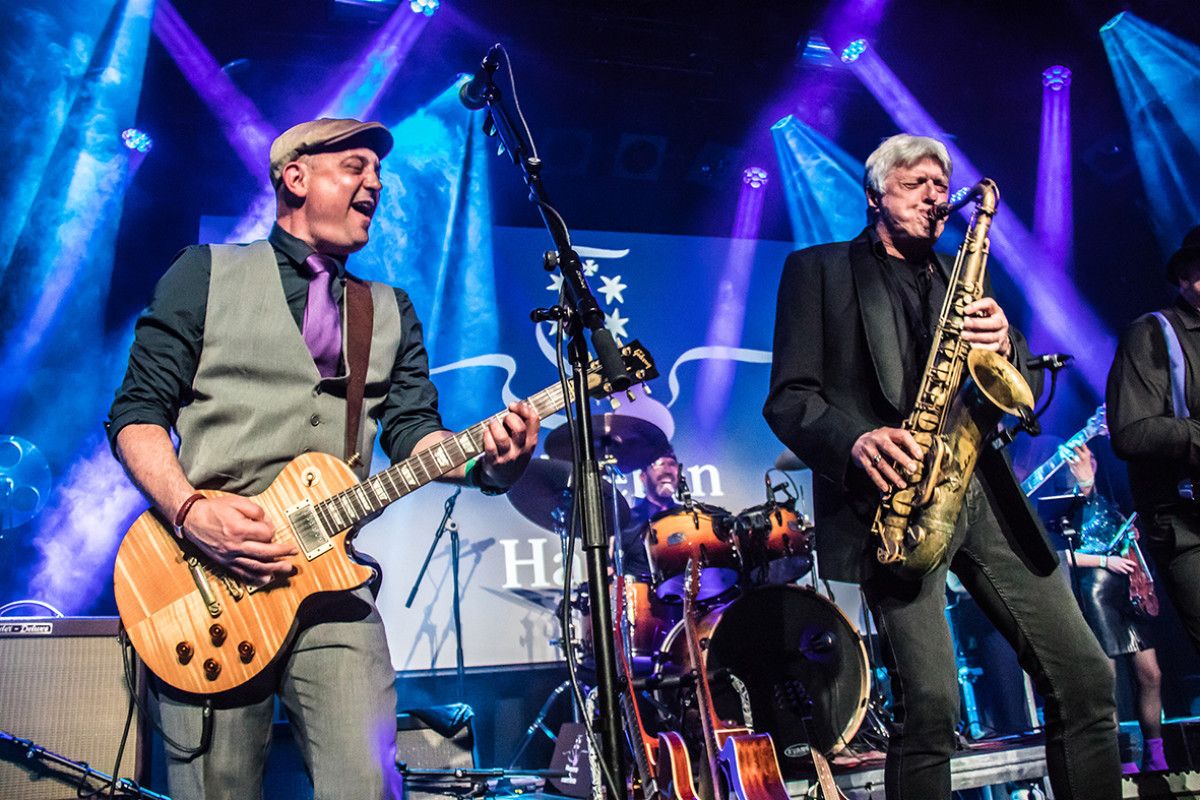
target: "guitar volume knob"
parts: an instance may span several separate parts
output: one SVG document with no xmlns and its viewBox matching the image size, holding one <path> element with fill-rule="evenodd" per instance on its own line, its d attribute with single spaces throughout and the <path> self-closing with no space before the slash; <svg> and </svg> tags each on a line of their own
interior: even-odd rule
<svg viewBox="0 0 1200 800">
<path fill-rule="evenodd" d="M 255 648 L 253 644 L 248 641 L 242 641 L 238 646 L 238 652 L 242 663 L 248 664 L 254 658 L 255 652 Z"/>
<path fill-rule="evenodd" d="M 184 641 L 179 641 L 175 648 L 178 660 L 181 665 L 185 665 L 190 662 L 194 654 L 194 649 L 190 642 Z"/>
<path fill-rule="evenodd" d="M 214 659 L 210 658 L 205 660 L 203 667 L 206 679 L 213 682 L 219 675 L 221 671 L 221 664 Z"/>
<path fill-rule="evenodd" d="M 214 623 L 210 627 L 209 631 L 212 643 L 215 646 L 221 646 L 227 638 L 227 634 L 224 628 L 219 624 Z"/>
</svg>

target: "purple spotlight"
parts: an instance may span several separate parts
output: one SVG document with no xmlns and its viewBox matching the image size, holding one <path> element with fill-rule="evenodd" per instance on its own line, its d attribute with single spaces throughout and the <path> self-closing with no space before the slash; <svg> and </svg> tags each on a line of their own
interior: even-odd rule
<svg viewBox="0 0 1200 800">
<path fill-rule="evenodd" d="M 134 128 L 128 128 L 122 132 L 121 136 L 123 142 L 128 149 L 144 154 L 150 150 L 152 146 L 152 140 L 148 134 Z"/>
<path fill-rule="evenodd" d="M 1053 91 L 1061 91 L 1070 86 L 1072 73 L 1070 69 L 1061 65 L 1057 65 L 1046 69 L 1043 73 L 1043 83 L 1044 87 Z"/>
<path fill-rule="evenodd" d="M 751 188 L 756 189 L 764 187 L 768 182 L 769 176 L 766 170 L 760 167 L 748 167 L 743 174 L 743 182 Z"/>
<path fill-rule="evenodd" d="M 848 64 L 855 62 L 862 54 L 866 50 L 867 44 L 866 40 L 861 38 L 851 42 L 843 49 L 840 57 L 842 62 Z"/>
</svg>

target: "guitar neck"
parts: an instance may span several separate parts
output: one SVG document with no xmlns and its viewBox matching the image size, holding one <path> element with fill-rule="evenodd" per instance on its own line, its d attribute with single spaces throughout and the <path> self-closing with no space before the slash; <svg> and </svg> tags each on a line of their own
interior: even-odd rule
<svg viewBox="0 0 1200 800">
<path fill-rule="evenodd" d="M 316 504 L 314 509 L 327 534 L 331 535 L 354 526 L 410 493 L 484 453 L 483 434 L 492 421 L 502 421 L 508 412 L 502 411 L 477 424 L 420 451 L 359 483 Z M 525 400 L 543 419 L 559 410 L 574 399 L 574 387 L 569 384 L 565 394 L 560 384 L 554 384 Z"/>
<path fill-rule="evenodd" d="M 1067 442 L 1060 446 L 1050 458 L 1031 473 L 1021 484 L 1022 490 L 1026 495 L 1030 495 L 1043 485 L 1049 478 L 1063 466 L 1065 462 L 1064 451 L 1071 450 L 1084 444 L 1096 436 L 1100 432 L 1089 425 L 1070 438 Z"/>
<path fill-rule="evenodd" d="M 617 612 L 615 625 L 614 647 L 618 664 L 626 687 L 619 697 L 629 739 L 646 798 L 653 798 L 659 794 L 654 768 L 658 756 L 654 741 L 646 734 L 637 703 L 636 690 L 633 684 L 633 673 L 625 645 L 625 635 L 627 598 L 624 576 L 617 576 Z"/>
</svg>

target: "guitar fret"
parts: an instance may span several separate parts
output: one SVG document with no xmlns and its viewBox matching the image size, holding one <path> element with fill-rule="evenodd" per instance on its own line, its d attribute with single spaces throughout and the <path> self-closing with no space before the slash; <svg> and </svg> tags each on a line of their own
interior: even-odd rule
<svg viewBox="0 0 1200 800">
<path fill-rule="evenodd" d="M 379 507 L 383 507 L 391 500 L 383 485 L 383 480 L 372 478 L 366 482 L 373 491 L 378 501 Z"/>
<path fill-rule="evenodd" d="M 363 506 L 369 512 L 373 512 L 378 508 L 372 500 L 372 496 L 361 483 L 355 487 L 355 492 L 360 499 Z"/>
<path fill-rule="evenodd" d="M 431 449 L 431 454 L 434 462 L 439 470 L 443 472 L 449 469 L 450 460 L 446 452 L 444 445 L 437 445 Z"/>
<path fill-rule="evenodd" d="M 335 494 L 334 497 L 329 498 L 329 511 L 334 519 L 334 530 L 341 530 L 348 527 L 346 523 L 346 518 L 342 514 L 340 495 Z"/>
<path fill-rule="evenodd" d="M 418 484 L 417 480 L 409 462 L 411 459 L 400 464 L 400 468 L 397 474 L 406 482 L 405 490 L 409 491 Z"/>
</svg>

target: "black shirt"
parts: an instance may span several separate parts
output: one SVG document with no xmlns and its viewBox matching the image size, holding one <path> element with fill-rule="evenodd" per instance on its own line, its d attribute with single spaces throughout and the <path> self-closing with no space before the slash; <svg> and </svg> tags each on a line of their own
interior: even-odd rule
<svg viewBox="0 0 1200 800">
<path fill-rule="evenodd" d="M 901 349 L 906 356 L 903 360 L 904 367 L 903 408 L 911 408 L 915 400 L 931 344 L 948 287 L 946 277 L 936 264 L 932 252 L 924 262 L 912 262 L 889 254 L 873 227 L 869 232 L 873 253 L 878 260 L 900 321 L 898 333 Z"/>
<path fill-rule="evenodd" d="M 181 250 L 156 287 L 150 304 L 137 320 L 126 376 L 111 407 L 106 429 L 112 444 L 121 429 L 130 424 L 154 424 L 171 430 L 180 408 L 191 401 L 191 388 L 202 349 L 212 256 L 207 244 Z M 444 429 L 437 407 L 437 391 L 429 379 L 428 360 L 421 326 L 406 292 L 394 289 L 403 332 L 391 375 L 391 385 L 379 421 L 381 447 L 394 462 L 409 456 L 418 440 L 429 433 Z M 313 248 L 275 224 L 267 240 L 274 248 L 287 303 L 298 328 L 302 326 L 309 284 L 303 264 Z M 334 282 L 334 295 L 340 304 L 345 278 L 345 259 L 339 259 L 339 280 Z"/>
</svg>

